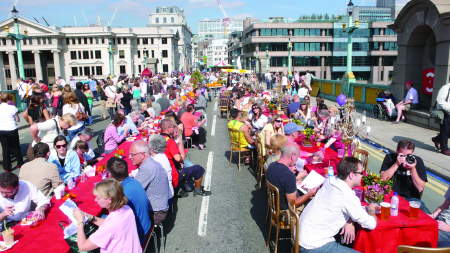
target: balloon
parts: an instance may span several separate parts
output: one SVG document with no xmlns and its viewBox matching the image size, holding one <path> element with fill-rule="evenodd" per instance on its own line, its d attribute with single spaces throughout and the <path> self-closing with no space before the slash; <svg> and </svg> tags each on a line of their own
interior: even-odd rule
<svg viewBox="0 0 450 253">
<path fill-rule="evenodd" d="M 345 105 L 346 101 L 346 96 L 344 94 L 340 94 L 336 99 L 336 103 L 337 102 L 339 106 L 341 106 Z"/>
</svg>

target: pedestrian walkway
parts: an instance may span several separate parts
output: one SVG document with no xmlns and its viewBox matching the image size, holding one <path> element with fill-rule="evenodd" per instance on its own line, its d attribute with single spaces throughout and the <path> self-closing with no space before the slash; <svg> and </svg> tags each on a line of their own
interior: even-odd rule
<svg viewBox="0 0 450 253">
<path fill-rule="evenodd" d="M 390 121 L 386 121 L 373 118 L 372 112 L 367 112 L 367 118 L 368 125 L 372 128 L 368 139 L 390 150 L 396 150 L 397 143 L 401 140 L 406 139 L 413 141 L 416 145 L 415 154 L 421 157 L 430 171 L 442 177 L 448 181 L 450 181 L 450 157 L 442 154 L 436 151 L 431 138 L 437 135 L 437 131 L 406 123 L 394 124 Z M 334 101 L 326 100 L 326 104 L 336 104 Z"/>
</svg>

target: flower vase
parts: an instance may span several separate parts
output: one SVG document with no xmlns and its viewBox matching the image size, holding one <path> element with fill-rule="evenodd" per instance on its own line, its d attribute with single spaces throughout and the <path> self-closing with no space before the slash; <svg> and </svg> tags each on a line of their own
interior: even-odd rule
<svg viewBox="0 0 450 253">
<path fill-rule="evenodd" d="M 312 147 L 312 142 L 308 139 L 310 138 L 305 138 L 303 141 L 303 146 L 306 147 Z"/>
</svg>

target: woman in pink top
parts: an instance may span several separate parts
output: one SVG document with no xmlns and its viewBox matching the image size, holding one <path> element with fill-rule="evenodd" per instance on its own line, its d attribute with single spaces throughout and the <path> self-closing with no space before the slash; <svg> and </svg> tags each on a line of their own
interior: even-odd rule
<svg viewBox="0 0 450 253">
<path fill-rule="evenodd" d="M 201 150 L 205 148 L 206 138 L 206 131 L 201 125 L 205 123 L 206 119 L 202 120 L 203 121 L 198 121 L 198 118 L 193 114 L 195 113 L 194 106 L 193 104 L 189 104 L 188 106 L 187 104 L 186 112 L 183 113 L 180 119 L 180 120 L 183 124 L 184 128 L 184 133 L 185 137 L 191 137 L 192 139 L 193 145 L 198 145 L 199 149 L 201 149 Z"/>
<path fill-rule="evenodd" d="M 125 117 L 121 114 L 116 114 L 112 122 L 106 129 L 103 136 L 104 140 L 104 153 L 106 154 L 110 153 L 116 149 L 117 149 L 118 145 L 127 137 L 128 133 L 128 129 L 126 126 L 122 135 L 119 135 L 118 130 L 119 127 L 123 125 L 125 121 Z"/>
<path fill-rule="evenodd" d="M 74 216 L 78 222 L 77 241 L 78 247 L 80 251 L 89 251 L 100 248 L 101 253 L 142 253 L 142 250 L 137 231 L 135 217 L 131 208 L 126 205 L 127 199 L 124 194 L 121 186 L 116 180 L 110 179 L 106 179 L 96 184 L 93 192 L 95 196 L 95 200 L 100 207 L 107 209 L 109 213 L 107 218 L 103 219 L 86 214 L 78 209 L 74 211 Z M 83 222 L 85 214 L 93 219 L 93 223 L 99 226 L 98 230 L 92 234 L 89 238 L 86 238 Z"/>
</svg>

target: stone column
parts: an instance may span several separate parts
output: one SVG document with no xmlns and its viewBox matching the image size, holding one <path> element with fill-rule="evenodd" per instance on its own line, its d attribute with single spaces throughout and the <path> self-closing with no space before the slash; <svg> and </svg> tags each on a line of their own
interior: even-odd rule
<svg viewBox="0 0 450 253">
<path fill-rule="evenodd" d="M 0 52 L 0 90 L 6 90 L 7 88 L 4 67 L 3 54 L 3 52 Z"/>
<path fill-rule="evenodd" d="M 36 76 L 36 81 L 43 80 L 42 65 L 41 66 L 40 51 L 38 50 L 34 51 L 33 50 L 35 66 Z"/>
<path fill-rule="evenodd" d="M 15 59 L 14 55 L 14 51 L 8 51 L 7 53 L 8 55 L 9 63 L 11 78 L 11 83 L 13 87 L 13 89 L 15 89 L 17 84 L 17 73 Z"/>
<path fill-rule="evenodd" d="M 61 77 L 61 72 L 60 55 L 60 50 L 54 50 L 52 51 L 53 55 L 54 63 L 55 77 L 55 81 L 60 75 Z"/>
</svg>

